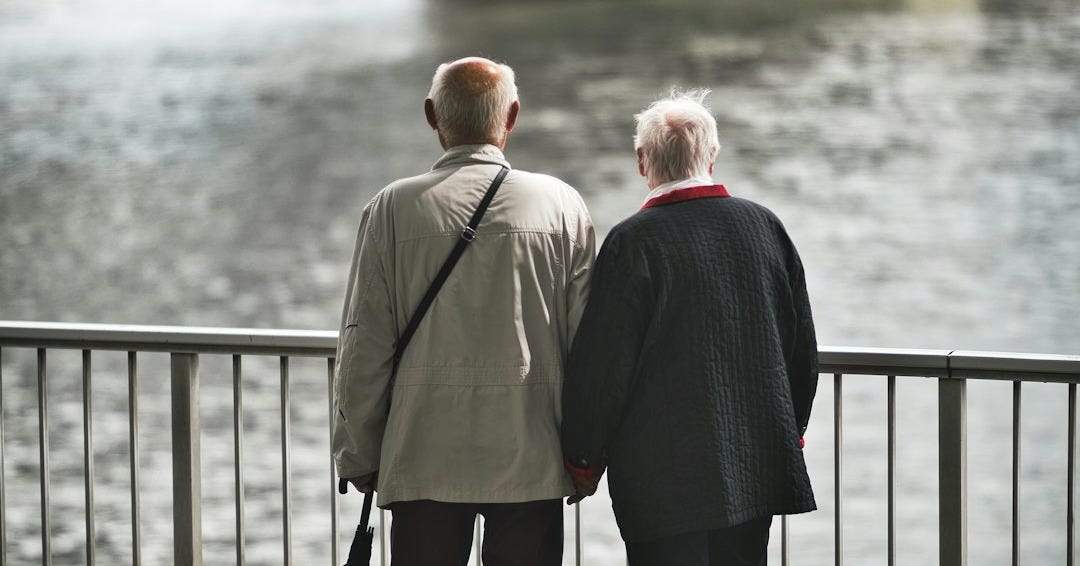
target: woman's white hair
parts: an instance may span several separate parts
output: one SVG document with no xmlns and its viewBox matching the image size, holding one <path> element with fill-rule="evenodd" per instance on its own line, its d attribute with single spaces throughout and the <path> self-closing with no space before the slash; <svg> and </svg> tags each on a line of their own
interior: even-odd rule
<svg viewBox="0 0 1080 566">
<path fill-rule="evenodd" d="M 433 103 L 435 115 L 444 134 L 453 139 L 499 139 L 504 133 L 510 105 L 518 99 L 514 70 L 507 65 L 495 63 L 498 70 L 498 80 L 492 86 L 470 84 L 465 86 L 448 79 L 446 71 L 452 63 L 444 63 L 438 67 L 434 75 L 428 97 Z"/>
<path fill-rule="evenodd" d="M 650 179 L 662 183 L 694 176 L 706 176 L 720 148 L 715 119 L 703 102 L 710 90 L 706 89 L 682 90 L 674 89 L 668 97 L 654 102 L 641 112 L 635 115 L 636 131 L 634 138 L 635 148 L 643 151 L 646 172 Z"/>
</svg>

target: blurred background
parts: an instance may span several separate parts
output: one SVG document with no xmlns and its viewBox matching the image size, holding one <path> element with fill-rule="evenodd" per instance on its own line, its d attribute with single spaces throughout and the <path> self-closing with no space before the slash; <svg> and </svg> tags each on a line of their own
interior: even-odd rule
<svg viewBox="0 0 1080 566">
<path fill-rule="evenodd" d="M 804 260 L 821 345 L 1080 353 L 1080 5 L 1070 0 L 618 0 L 573 1 L 387 0 L 0 0 L 0 319 L 310 329 L 336 329 L 360 209 L 388 181 L 427 170 L 442 153 L 421 112 L 431 75 L 438 63 L 469 55 L 486 55 L 516 68 L 523 110 L 506 152 L 515 167 L 557 175 L 579 189 L 590 208 L 600 236 L 639 207 L 646 191 L 633 162 L 633 114 L 674 86 L 709 88 L 723 146 L 714 175 L 735 194 L 766 204 L 783 219 Z M 1022 556 L 1032 564 L 1064 563 L 1065 405 L 1061 386 L 1025 387 Z M 845 386 L 845 539 L 847 558 L 857 564 L 885 564 L 884 384 L 868 377 Z M 969 550 L 973 564 L 1008 564 L 1010 507 L 1008 383 L 969 386 Z M 900 564 L 936 561 L 936 383 L 919 377 L 899 386 Z M 3 351 L 9 558 L 15 565 L 37 560 L 36 429 L 33 355 Z M 327 562 L 325 376 L 296 382 L 296 458 L 299 563 Z M 94 364 L 116 376 L 96 379 L 102 515 L 99 551 L 109 564 L 130 561 L 122 358 Z M 249 380 L 249 514 L 252 563 L 280 563 L 276 497 L 257 498 L 276 484 L 276 364 L 268 359 Z M 204 364 L 206 559 L 211 565 L 231 561 L 231 443 L 227 362 Z M 821 511 L 792 520 L 792 564 L 832 562 L 831 380 L 824 380 L 807 450 Z M 55 513 L 82 513 L 79 387 L 76 353 L 54 363 L 54 483 L 74 486 L 54 496 Z M 146 557 L 169 557 L 167 419 L 144 426 L 146 474 L 164 482 L 146 497 Z M 590 564 L 623 564 L 622 548 L 604 495 L 585 503 L 585 554 Z M 167 364 L 150 361 L 143 388 L 147 416 L 168 414 Z M 53 544 L 61 564 L 82 560 L 81 521 L 71 520 Z"/>
</svg>

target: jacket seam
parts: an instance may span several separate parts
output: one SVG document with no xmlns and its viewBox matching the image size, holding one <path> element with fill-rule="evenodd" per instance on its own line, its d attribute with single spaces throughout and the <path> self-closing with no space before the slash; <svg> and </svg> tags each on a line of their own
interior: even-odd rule
<svg viewBox="0 0 1080 566">
<path fill-rule="evenodd" d="M 477 231 L 477 236 L 482 237 L 486 235 L 513 234 L 541 234 L 559 237 L 564 237 L 565 235 L 557 231 L 534 228 L 513 228 L 509 229 L 494 230 L 488 229 Z M 450 236 L 456 237 L 461 234 L 461 230 L 454 229 L 441 232 L 406 238 L 396 240 L 395 245 L 426 239 L 439 238 Z M 573 243 L 573 238 L 566 236 Z"/>
<path fill-rule="evenodd" d="M 395 382 L 394 389 L 401 389 L 415 387 L 437 386 L 465 388 L 472 389 L 482 387 L 491 387 L 516 388 L 560 383 L 562 378 L 549 378 L 542 380 L 527 380 L 524 382 L 515 384 L 499 383 L 450 383 L 431 381 L 411 381 L 407 383 Z"/>
</svg>

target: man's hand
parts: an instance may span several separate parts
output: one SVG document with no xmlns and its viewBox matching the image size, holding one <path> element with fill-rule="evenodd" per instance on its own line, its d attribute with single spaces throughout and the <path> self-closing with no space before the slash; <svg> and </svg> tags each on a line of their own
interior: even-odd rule
<svg viewBox="0 0 1080 566">
<path fill-rule="evenodd" d="M 599 481 L 603 474 L 605 468 L 579 468 L 566 461 L 565 467 L 571 477 L 575 491 L 575 494 L 567 498 L 567 504 L 572 505 L 578 503 L 586 497 L 593 495 L 597 490 Z"/>
<path fill-rule="evenodd" d="M 371 473 L 348 479 L 349 483 L 353 485 L 359 492 L 366 493 L 371 493 L 377 489 L 378 475 L 378 471 L 376 471 Z"/>
</svg>

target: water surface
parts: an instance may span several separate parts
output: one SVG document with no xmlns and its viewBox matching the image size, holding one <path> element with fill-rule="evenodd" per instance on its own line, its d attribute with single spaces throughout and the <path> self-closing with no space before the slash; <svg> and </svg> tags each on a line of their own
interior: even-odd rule
<svg viewBox="0 0 1080 566">
<path fill-rule="evenodd" d="M 386 182 L 427 169 L 441 153 L 420 112 L 431 74 L 437 63 L 473 53 L 500 59 L 516 68 L 524 109 L 506 153 L 516 167 L 562 176 L 583 194 L 601 234 L 638 207 L 645 192 L 631 150 L 632 114 L 675 85 L 710 88 L 723 146 L 714 175 L 734 193 L 764 203 L 781 215 L 803 256 L 822 344 L 1079 353 L 1080 345 L 1080 7 L 1071 2 L 783 1 L 475 2 L 265 0 L 137 2 L 130 0 L 0 3 L 0 319 L 327 329 L 336 326 L 359 210 Z M 1024 392 L 1023 558 L 1034 563 L 1061 563 L 1064 557 L 1064 388 L 1032 385 Z M 865 378 L 845 388 L 845 537 L 849 561 L 884 564 L 884 401 L 881 381 Z M 969 390 L 971 562 L 1008 563 L 1010 386 L 990 383 Z M 917 379 L 900 383 L 901 563 L 932 563 L 936 554 L 936 400 L 932 381 Z M 5 468 L 9 496 L 9 559 L 31 562 L 37 550 L 36 453 L 32 355 L 4 350 Z M 248 542 L 252 563 L 276 563 L 280 503 L 272 493 L 279 480 L 276 360 L 252 360 L 248 366 Z M 326 561 L 325 369 L 315 362 L 294 370 L 298 561 Z M 129 553 L 122 357 L 102 356 L 95 388 L 100 514 L 99 552 L 106 563 L 124 563 Z M 228 562 L 233 538 L 227 360 L 204 362 L 207 563 Z M 77 355 L 53 361 L 54 516 L 81 515 L 81 445 Z M 831 380 L 823 380 L 808 452 L 822 511 L 792 522 L 796 565 L 831 562 Z M 147 356 L 143 393 L 144 474 L 168 480 L 168 423 L 158 424 L 168 411 L 164 361 Z M 591 564 L 621 564 L 620 544 L 604 500 L 586 504 L 586 552 Z M 168 489 L 155 487 L 147 492 L 144 551 L 152 561 L 169 555 Z M 81 520 L 55 532 L 57 560 L 78 560 L 82 551 Z"/>
</svg>

